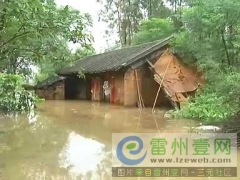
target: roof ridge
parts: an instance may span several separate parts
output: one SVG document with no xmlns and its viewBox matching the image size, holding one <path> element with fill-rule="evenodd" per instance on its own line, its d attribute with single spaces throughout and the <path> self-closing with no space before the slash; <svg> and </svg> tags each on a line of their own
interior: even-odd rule
<svg viewBox="0 0 240 180">
<path fill-rule="evenodd" d="M 150 47 L 146 49 L 142 52 L 139 53 L 133 57 L 128 59 L 127 63 L 130 64 L 128 62 L 135 58 L 138 58 L 136 57 L 140 56 L 146 52 L 147 52 L 153 48 L 161 44 L 161 45 L 168 40 L 169 40 L 174 36 L 168 36 L 170 37 L 161 40 L 153 41 L 152 40 L 152 44 L 154 42 L 160 41 L 159 42 L 158 44 L 155 44 Z M 147 46 L 147 43 L 144 44 L 146 44 Z M 131 65 L 131 62 L 130 63 Z M 150 44 L 149 42 L 148 45 L 149 43 Z"/>
<path fill-rule="evenodd" d="M 57 74 L 65 76 L 66 74 L 64 73 L 77 73 L 81 68 L 83 71 L 94 72 L 102 72 L 110 70 L 114 70 L 115 71 L 123 67 L 128 66 L 135 62 L 139 59 L 143 58 L 149 54 L 154 52 L 162 48 L 167 47 L 165 46 L 169 44 L 169 40 L 174 36 L 169 36 L 166 38 L 162 39 L 153 41 L 146 43 L 133 46 L 126 47 L 119 49 L 102 53 L 100 54 L 95 54 L 90 56 L 86 56 L 76 61 L 70 66 L 65 67 L 59 70 Z"/>
<path fill-rule="evenodd" d="M 64 80 L 66 77 L 60 75 L 54 76 L 55 75 L 51 76 L 50 76 L 41 81 L 38 82 L 35 86 L 35 87 L 39 88 L 43 86 L 48 86 L 49 82 L 50 84 L 58 81 Z"/>
<path fill-rule="evenodd" d="M 132 46 L 125 47 L 111 51 L 106 52 L 92 55 L 86 56 L 74 62 L 72 65 L 68 66 L 67 67 L 67 68 L 72 67 L 74 67 L 77 63 L 81 62 L 90 57 L 92 57 L 104 55 L 115 52 L 126 49 L 133 48 L 141 47 L 142 46 L 151 44 L 159 42 L 160 43 L 164 41 L 167 41 L 165 40 L 171 37 L 169 37 L 163 40 L 161 39 L 162 40 L 157 40 L 141 44 Z M 150 49 L 155 46 L 156 46 L 156 44 L 152 46 L 148 49 Z M 134 58 L 133 56 L 132 58 Z M 91 63 L 90 61 L 89 63 Z"/>
<path fill-rule="evenodd" d="M 75 63 L 88 57 L 92 57 L 106 54 L 121 50 L 126 49 L 138 47 L 150 44 L 159 42 L 160 43 L 161 43 L 167 40 L 172 38 L 174 36 L 170 36 L 164 39 L 156 40 L 149 42 L 137 45 L 124 47 L 122 48 L 110 51 L 96 54 L 92 55 L 86 56 L 76 61 Z M 155 46 L 157 45 L 154 45 L 151 47 Z"/>
</svg>

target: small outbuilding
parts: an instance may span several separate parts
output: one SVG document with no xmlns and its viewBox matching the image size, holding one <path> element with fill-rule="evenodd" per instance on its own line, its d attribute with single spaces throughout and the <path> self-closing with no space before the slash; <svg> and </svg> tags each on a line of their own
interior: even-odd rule
<svg viewBox="0 0 240 180">
<path fill-rule="evenodd" d="M 38 96 L 38 97 L 42 98 L 46 100 L 64 100 L 65 98 L 65 81 L 66 77 L 59 76 L 56 76 L 48 78 L 43 81 L 38 83 L 35 87 L 35 92 Z"/>
</svg>

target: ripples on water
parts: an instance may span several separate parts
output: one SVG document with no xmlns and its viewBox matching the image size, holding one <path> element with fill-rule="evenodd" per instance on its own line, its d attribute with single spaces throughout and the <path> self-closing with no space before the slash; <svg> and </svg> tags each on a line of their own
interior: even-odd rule
<svg viewBox="0 0 240 180">
<path fill-rule="evenodd" d="M 0 116 L 0 171 L 1 175 L 0 179 L 7 180 L 73 180 L 77 179 L 88 180 L 106 180 L 111 179 L 111 163 L 111 139 L 112 133 L 158 133 L 159 131 L 164 133 L 168 132 L 175 133 L 186 132 L 195 124 L 191 121 L 181 120 L 167 120 L 163 119 L 164 110 L 158 110 L 154 116 L 149 108 L 141 112 L 136 108 L 127 108 L 105 104 L 77 101 L 47 101 L 38 106 L 37 112 L 33 112 L 28 115 L 14 116 Z M 210 178 L 160 178 L 164 180 L 187 179 L 202 180 Z M 154 179 L 152 178 L 127 178 L 130 179 Z M 236 180 L 239 178 L 229 178 Z"/>
</svg>

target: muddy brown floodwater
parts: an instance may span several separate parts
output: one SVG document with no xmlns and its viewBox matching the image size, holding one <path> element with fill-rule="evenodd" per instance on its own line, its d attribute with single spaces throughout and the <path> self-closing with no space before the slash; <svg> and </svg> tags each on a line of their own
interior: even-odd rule
<svg viewBox="0 0 240 180">
<path fill-rule="evenodd" d="M 105 104 L 95 103 L 80 101 L 46 101 L 38 106 L 37 112 L 27 115 L 23 115 L 18 117 L 0 116 L 0 180 L 77 180 L 97 180 L 120 179 L 118 178 L 111 178 L 111 141 L 112 133 L 151 133 L 166 132 L 173 133 L 188 132 L 186 127 L 194 125 L 192 121 L 182 120 L 167 120 L 163 119 L 164 110 L 157 110 L 154 116 L 151 112 L 151 109 L 146 109 L 141 112 L 136 108 L 127 108 Z M 187 179 L 202 180 L 209 179 L 214 180 L 219 178 L 202 178 L 154 178 L 164 180 Z M 155 179 L 153 178 L 123 178 L 126 179 Z M 236 180 L 240 178 L 220 178 L 221 179 L 232 179 Z M 240 174 L 239 168 L 237 173 Z"/>
</svg>

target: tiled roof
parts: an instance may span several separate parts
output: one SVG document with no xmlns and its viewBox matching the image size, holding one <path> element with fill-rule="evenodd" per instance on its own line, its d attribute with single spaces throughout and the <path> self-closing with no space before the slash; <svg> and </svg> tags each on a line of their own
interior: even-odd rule
<svg viewBox="0 0 240 180">
<path fill-rule="evenodd" d="M 168 38 L 136 46 L 129 47 L 116 50 L 100 54 L 85 57 L 76 62 L 73 66 L 64 68 L 59 71 L 58 72 L 59 75 L 65 75 L 70 74 L 77 73 L 81 71 L 85 73 L 97 73 L 109 71 L 115 71 L 128 66 L 140 60 L 154 52 L 163 48 L 168 45 L 171 38 L 172 37 L 168 37 Z"/>
<path fill-rule="evenodd" d="M 38 83 L 35 87 L 36 89 L 40 89 L 45 88 L 57 82 L 64 80 L 66 77 L 58 76 L 53 76 L 51 77 L 50 77 Z"/>
</svg>

